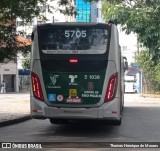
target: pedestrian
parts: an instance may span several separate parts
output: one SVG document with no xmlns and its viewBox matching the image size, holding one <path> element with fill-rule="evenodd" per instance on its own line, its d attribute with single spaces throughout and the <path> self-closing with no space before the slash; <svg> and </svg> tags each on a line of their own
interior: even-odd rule
<svg viewBox="0 0 160 151">
<path fill-rule="evenodd" d="M 20 91 L 22 91 L 23 87 L 23 80 L 21 78 L 20 85 Z"/>
<path fill-rule="evenodd" d="M 2 81 L 1 86 L 1 93 L 5 93 L 5 83 L 6 82 Z"/>
</svg>

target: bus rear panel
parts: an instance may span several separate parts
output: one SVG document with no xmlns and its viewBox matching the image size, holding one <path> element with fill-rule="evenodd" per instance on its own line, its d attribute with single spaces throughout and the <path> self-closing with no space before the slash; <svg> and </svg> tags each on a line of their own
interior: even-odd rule
<svg viewBox="0 0 160 151">
<path fill-rule="evenodd" d="M 32 37 L 33 41 L 32 45 L 31 70 L 31 81 L 32 85 L 31 92 L 31 113 L 33 118 L 48 118 L 52 120 L 71 120 L 83 119 L 90 120 L 88 119 L 99 120 L 112 120 L 120 124 L 121 120 L 121 114 L 123 103 L 123 85 L 121 81 L 124 74 L 122 70 L 121 56 L 118 39 L 118 33 L 117 28 L 114 24 L 88 23 L 55 23 L 53 24 L 43 24 L 36 27 L 33 32 Z"/>
</svg>

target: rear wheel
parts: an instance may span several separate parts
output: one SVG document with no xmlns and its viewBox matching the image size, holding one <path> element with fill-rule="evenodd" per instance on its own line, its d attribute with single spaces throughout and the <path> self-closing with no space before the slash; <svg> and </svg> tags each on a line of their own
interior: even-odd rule
<svg viewBox="0 0 160 151">
<path fill-rule="evenodd" d="M 120 120 L 117 120 L 113 121 L 113 125 L 120 126 L 122 121 L 120 117 Z"/>
</svg>

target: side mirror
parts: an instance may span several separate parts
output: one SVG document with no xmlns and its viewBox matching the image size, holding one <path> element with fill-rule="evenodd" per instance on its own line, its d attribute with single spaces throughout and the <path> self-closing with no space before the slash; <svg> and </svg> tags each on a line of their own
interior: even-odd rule
<svg viewBox="0 0 160 151">
<path fill-rule="evenodd" d="M 32 42 L 34 39 L 34 32 L 32 32 L 31 37 Z"/>
<path fill-rule="evenodd" d="M 127 58 L 125 57 L 123 57 L 124 63 L 124 71 L 128 70 L 128 65 Z"/>
<path fill-rule="evenodd" d="M 126 60 L 124 63 L 124 69 L 125 71 L 128 70 L 128 62 Z"/>
</svg>

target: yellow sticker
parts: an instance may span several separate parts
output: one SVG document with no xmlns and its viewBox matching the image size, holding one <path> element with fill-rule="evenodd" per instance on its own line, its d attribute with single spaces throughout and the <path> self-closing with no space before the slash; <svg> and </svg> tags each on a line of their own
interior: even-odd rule
<svg viewBox="0 0 160 151">
<path fill-rule="evenodd" d="M 69 96 L 74 97 L 78 96 L 77 95 L 77 90 L 75 89 L 69 89 Z"/>
</svg>

